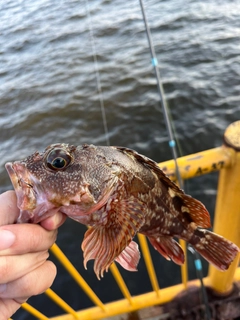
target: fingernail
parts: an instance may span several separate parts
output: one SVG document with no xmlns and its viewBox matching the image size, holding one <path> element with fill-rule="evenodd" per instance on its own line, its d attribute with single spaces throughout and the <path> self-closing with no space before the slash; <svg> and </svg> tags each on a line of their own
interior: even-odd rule
<svg viewBox="0 0 240 320">
<path fill-rule="evenodd" d="M 10 248 L 11 246 L 14 242 L 16 238 L 15 233 L 14 235 L 11 231 L 5 230 L 0 230 L 0 250 L 4 250 Z"/>
<path fill-rule="evenodd" d="M 55 228 L 59 227 L 59 226 L 61 223 L 64 217 L 63 218 L 63 214 L 62 214 L 58 212 L 59 213 L 56 213 L 53 217 L 54 224 Z"/>
</svg>

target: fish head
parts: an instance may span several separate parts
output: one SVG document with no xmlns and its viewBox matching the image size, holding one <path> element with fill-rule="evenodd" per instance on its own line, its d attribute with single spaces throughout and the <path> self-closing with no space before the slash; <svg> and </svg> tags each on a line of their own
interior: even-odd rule
<svg viewBox="0 0 240 320">
<path fill-rule="evenodd" d="M 17 204 L 20 210 L 20 215 L 17 222 L 22 223 L 28 222 L 37 223 L 53 215 L 59 210 L 74 219 L 87 225 L 91 213 L 95 211 L 105 203 L 108 195 L 112 188 L 112 181 L 105 170 L 105 174 L 101 174 L 94 155 L 98 152 L 93 148 L 87 148 L 74 146 L 66 144 L 54 144 L 47 147 L 43 153 L 36 152 L 25 159 L 20 161 L 9 162 L 5 165 L 17 195 Z"/>
</svg>

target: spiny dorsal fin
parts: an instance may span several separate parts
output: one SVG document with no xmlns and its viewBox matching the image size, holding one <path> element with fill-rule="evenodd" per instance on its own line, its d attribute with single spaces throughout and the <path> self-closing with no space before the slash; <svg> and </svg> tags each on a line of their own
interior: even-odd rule
<svg viewBox="0 0 240 320">
<path fill-rule="evenodd" d="M 207 228 L 211 227 L 210 216 L 205 206 L 199 201 L 184 193 L 184 191 L 179 188 L 173 181 L 171 181 L 159 167 L 157 163 L 150 159 L 130 149 L 121 147 L 117 147 L 117 149 L 134 158 L 146 167 L 147 167 L 155 173 L 163 184 L 167 187 L 172 198 L 177 197 L 181 199 L 182 204 L 178 207 L 184 215 L 184 213 L 189 214 L 192 221 L 196 223 L 199 227 Z"/>
<path fill-rule="evenodd" d="M 166 175 L 160 168 L 156 162 L 145 156 L 140 154 L 137 152 L 131 149 L 123 147 L 113 147 L 122 152 L 132 158 L 136 158 L 135 159 L 144 166 L 153 171 L 158 177 L 167 187 L 171 187 L 174 191 L 180 193 L 184 193 L 174 182 L 169 179 Z"/>
</svg>

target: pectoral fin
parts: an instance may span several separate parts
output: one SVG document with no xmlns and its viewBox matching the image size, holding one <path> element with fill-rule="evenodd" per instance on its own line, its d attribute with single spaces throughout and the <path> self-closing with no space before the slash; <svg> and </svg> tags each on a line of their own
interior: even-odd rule
<svg viewBox="0 0 240 320">
<path fill-rule="evenodd" d="M 133 241 L 131 241 L 129 245 L 125 248 L 117 258 L 115 258 L 115 261 L 119 263 L 122 267 L 129 271 L 137 271 L 137 266 L 140 258 L 140 254 L 137 243 Z"/>
<path fill-rule="evenodd" d="M 82 249 L 84 252 L 84 266 L 86 267 L 88 260 L 95 259 L 94 266 L 94 270 L 98 278 L 103 277 L 104 271 L 107 271 L 112 262 L 117 258 L 117 261 L 125 268 L 129 270 L 132 269 L 136 270 L 136 265 L 139 259 L 139 255 L 135 242 L 131 243 L 132 239 L 136 233 L 144 223 L 142 208 L 142 204 L 132 200 L 123 200 L 106 205 L 106 210 L 108 217 L 106 225 L 95 226 L 91 228 L 85 233 L 84 240 L 82 244 Z"/>
</svg>

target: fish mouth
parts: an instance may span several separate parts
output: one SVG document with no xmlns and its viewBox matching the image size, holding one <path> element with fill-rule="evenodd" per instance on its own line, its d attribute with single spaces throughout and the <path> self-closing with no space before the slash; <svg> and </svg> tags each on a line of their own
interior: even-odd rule
<svg viewBox="0 0 240 320">
<path fill-rule="evenodd" d="M 17 162 L 12 163 L 8 162 L 5 166 L 10 178 L 16 193 L 17 199 L 17 205 L 20 210 L 20 215 L 18 218 L 17 222 L 29 222 L 33 218 L 34 214 L 34 210 L 36 207 L 36 195 L 27 170 L 24 164 Z"/>
<path fill-rule="evenodd" d="M 10 178 L 16 193 L 17 199 L 17 205 L 20 210 L 19 216 L 16 222 L 19 223 L 38 223 L 49 217 L 54 215 L 58 210 L 59 212 L 59 207 L 57 207 L 47 199 L 47 196 L 42 188 L 39 180 L 33 175 L 29 172 L 24 163 L 16 161 L 12 163 L 10 162 L 6 163 L 5 166 Z"/>
</svg>

